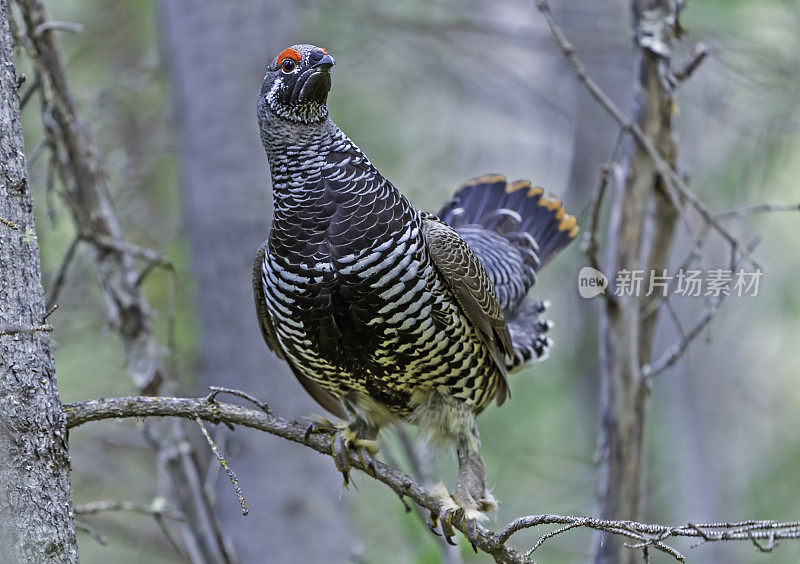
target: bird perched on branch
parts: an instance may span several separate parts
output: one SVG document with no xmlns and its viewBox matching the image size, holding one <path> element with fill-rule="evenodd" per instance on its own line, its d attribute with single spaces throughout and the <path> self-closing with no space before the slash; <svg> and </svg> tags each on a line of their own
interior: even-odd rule
<svg viewBox="0 0 800 564">
<path fill-rule="evenodd" d="M 493 400 L 501 405 L 509 394 L 508 373 L 549 354 L 548 322 L 539 317 L 547 305 L 527 297 L 539 271 L 579 232 L 575 218 L 567 214 L 560 203 L 526 181 L 510 182 L 496 173 L 478 177 L 461 186 L 437 215 L 419 210 L 375 169 L 363 152 L 331 121 L 326 104 L 335 60 L 323 48 L 297 44 L 282 51 L 269 65 L 258 95 L 258 119 L 272 174 L 274 214 L 270 235 L 256 253 L 253 280 L 258 319 L 267 345 L 288 363 L 303 387 L 329 412 L 350 422 L 335 424 L 320 419 L 316 429 L 333 433 L 333 459 L 348 484 L 348 449 L 354 450 L 368 468 L 377 449 L 378 429 L 401 420 L 418 425 L 435 445 L 456 447 L 459 466 L 457 482 L 452 494 L 443 485 L 436 488 L 441 510 L 429 523 L 451 537 L 454 519 L 469 526 L 497 505 L 486 483 L 476 418 Z"/>
</svg>

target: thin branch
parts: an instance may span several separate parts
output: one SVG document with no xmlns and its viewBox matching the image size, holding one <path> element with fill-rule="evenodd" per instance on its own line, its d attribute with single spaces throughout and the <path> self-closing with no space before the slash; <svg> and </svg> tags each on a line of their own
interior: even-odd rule
<svg viewBox="0 0 800 564">
<path fill-rule="evenodd" d="M 48 308 L 43 318 L 43 322 L 49 318 L 58 308 L 58 304 L 54 304 Z"/>
<path fill-rule="evenodd" d="M 186 518 L 182 513 L 170 510 L 167 506 L 165 498 L 156 498 L 148 505 L 127 501 L 101 500 L 75 505 L 74 510 L 74 515 L 94 515 L 103 512 L 115 511 L 140 513 L 154 517 L 163 517 L 169 519 L 182 521 Z"/>
<path fill-rule="evenodd" d="M 598 229 L 600 212 L 608 184 L 611 168 L 607 163 L 600 166 L 598 182 L 596 187 L 592 194 L 590 206 L 591 212 L 589 227 L 586 233 L 583 246 L 583 250 L 592 267 L 596 270 L 601 271 L 597 255 L 599 251 Z"/>
<path fill-rule="evenodd" d="M 744 207 L 717 214 L 716 217 L 719 220 L 724 220 L 736 218 L 742 218 L 748 216 L 762 213 L 779 212 L 796 212 L 800 211 L 800 204 L 794 203 L 784 203 L 780 204 L 762 204 Z"/>
<path fill-rule="evenodd" d="M 681 65 L 680 67 L 673 71 L 672 76 L 674 79 L 673 87 L 678 83 L 686 81 L 697 69 L 708 56 L 710 53 L 710 49 L 704 43 L 700 42 L 695 45 L 691 58 Z"/>
<path fill-rule="evenodd" d="M 165 522 L 163 516 L 153 515 L 154 520 L 159 527 L 162 533 L 176 553 L 183 558 L 188 559 L 184 551 L 174 536 Z"/>
<path fill-rule="evenodd" d="M 42 332 L 48 333 L 54 331 L 54 326 L 49 324 L 45 324 L 33 326 L 18 325 L 12 324 L 6 324 L 1 326 L 0 327 L 0 336 L 30 334 Z"/>
<path fill-rule="evenodd" d="M 540 515 L 519 518 L 508 525 L 498 538 L 500 542 L 507 542 L 513 534 L 521 530 L 548 524 L 564 524 L 560 529 L 544 535 L 533 548 L 538 548 L 543 541 L 557 534 L 576 527 L 584 527 L 641 540 L 638 544 L 629 544 L 627 548 L 638 549 L 653 546 L 673 556 L 676 560 L 685 561 L 685 556 L 662 542 L 669 538 L 685 537 L 702 539 L 700 543 L 728 541 L 745 541 L 756 542 L 766 540 L 766 544 L 758 544 L 757 548 L 763 552 L 768 552 L 773 549 L 769 542 L 785 539 L 800 539 L 800 521 L 787 522 L 767 521 L 753 521 L 700 524 L 689 523 L 681 526 L 674 526 L 642 523 L 630 521 L 616 521 L 586 517 L 551 515 Z"/>
<path fill-rule="evenodd" d="M 87 534 L 102 546 L 107 546 L 108 544 L 107 540 L 101 533 L 91 526 L 79 520 L 75 520 L 75 526 L 76 530 L 84 532 Z"/>
<path fill-rule="evenodd" d="M 744 246 L 739 240 L 720 224 L 704 203 L 688 187 L 681 176 L 669 164 L 639 126 L 625 115 L 622 111 L 588 74 L 584 64 L 578 56 L 575 49 L 556 22 L 547 0 L 534 0 L 537 9 L 541 12 L 553 35 L 569 63 L 573 68 L 578 79 L 601 106 L 606 110 L 622 129 L 630 132 L 636 141 L 651 158 L 659 174 L 666 182 L 669 187 L 675 189 L 681 197 L 685 198 L 706 222 L 729 243 L 735 252 Z M 676 208 L 681 209 L 671 189 L 666 191 Z"/>
<path fill-rule="evenodd" d="M 674 526 L 571 516 L 545 514 L 518 518 L 511 523 L 500 533 L 495 533 L 478 524 L 475 528 L 476 547 L 493 556 L 499 563 L 530 564 L 530 559 L 506 544 L 517 531 L 544 525 L 561 525 L 560 529 L 544 534 L 534 546 L 534 550 L 547 540 L 575 528 L 584 527 L 633 539 L 637 544 L 626 545 L 633 549 L 644 549 L 651 546 L 683 562 L 683 554 L 663 542 L 667 539 L 681 537 L 699 538 L 701 542 L 742 541 L 755 543 L 760 551 L 770 551 L 777 540 L 800 539 L 800 521 L 786 522 L 752 520 L 748 521 Z M 179 417 L 193 420 L 244 426 L 260 430 L 306 446 L 331 457 L 331 437 L 326 434 L 308 434 L 304 425 L 284 419 L 266 411 L 213 401 L 208 398 L 128 397 L 124 398 L 105 398 L 64 405 L 68 428 L 72 429 L 88 422 L 117 418 L 160 417 Z M 423 487 L 406 475 L 379 461 L 374 461 L 374 474 L 355 453 L 348 452 L 350 465 L 388 486 L 402 498 L 408 497 L 421 507 L 433 512 L 439 512 L 439 502 Z M 454 526 L 463 532 L 463 524 L 454 521 Z"/>
<path fill-rule="evenodd" d="M 211 503 L 215 505 L 217 497 L 216 486 L 221 466 L 216 458 L 213 454 L 209 459 L 203 479 L 203 489 Z M 215 441 L 221 445 L 220 448 L 225 449 L 226 437 L 226 433 L 222 430 L 216 434 Z"/>
<path fill-rule="evenodd" d="M 265 412 L 270 413 L 269 407 L 266 403 L 243 391 L 226 387 L 210 386 L 209 388 L 210 392 L 206 399 L 211 402 L 216 401 L 216 396 L 222 393 L 233 395 L 244 399 L 255 405 Z"/>
<path fill-rule="evenodd" d="M 79 23 L 63 21 L 50 20 L 41 23 L 33 29 L 32 33 L 34 37 L 38 37 L 45 31 L 49 30 L 60 31 L 78 34 L 82 33 L 84 29 L 84 25 Z"/>
<path fill-rule="evenodd" d="M 50 285 L 50 292 L 48 296 L 46 304 L 48 309 L 52 307 L 56 304 L 66 278 L 67 271 L 73 259 L 76 250 L 82 240 L 81 236 L 77 236 L 73 240 L 66 251 L 58 271 Z"/>
<path fill-rule="evenodd" d="M 88 422 L 112 418 L 166 416 L 220 423 L 245 426 L 263 431 L 309 447 L 330 457 L 332 451 L 331 438 L 328 434 L 306 433 L 306 426 L 300 423 L 292 422 L 262 410 L 249 409 L 241 406 L 211 401 L 206 398 L 131 397 L 127 398 L 101 399 L 64 405 L 68 428 L 73 428 Z M 400 496 L 409 498 L 419 505 L 431 511 L 439 511 L 439 503 L 429 492 L 406 475 L 380 462 L 375 460 L 375 478 L 388 486 Z M 478 524 L 476 531 L 476 546 L 483 551 L 493 555 L 498 562 L 516 564 L 529 564 L 530 560 L 504 544 L 496 542 L 496 534 Z M 353 453 L 348 453 L 352 467 L 372 476 L 372 471 L 366 467 L 359 457 Z M 453 523 L 456 528 L 463 531 L 461 524 Z"/>
<path fill-rule="evenodd" d="M 35 92 L 41 87 L 41 81 L 40 77 L 37 72 L 36 78 L 34 81 L 20 97 L 20 110 L 24 109 L 27 104 L 30 100 Z"/>
<path fill-rule="evenodd" d="M 678 342 L 670 346 L 657 360 L 642 367 L 642 373 L 645 378 L 652 378 L 675 364 L 685 353 L 690 345 L 694 340 L 710 322 L 722 303 L 727 294 L 722 292 L 712 300 L 690 329 L 681 338 Z M 746 249 L 747 253 L 751 253 L 760 242 L 759 237 L 749 244 Z M 734 267 L 734 269 L 741 264 L 741 259 Z"/>
<path fill-rule="evenodd" d="M 243 516 L 247 516 L 248 512 L 246 506 L 246 502 L 240 487 L 238 479 L 225 458 L 221 454 L 213 439 L 204 425 L 200 416 L 194 418 L 201 430 L 212 451 L 220 465 L 224 469 L 236 492 Z"/>
<path fill-rule="evenodd" d="M 707 236 L 710 229 L 709 225 L 705 224 L 696 238 L 692 248 L 678 268 L 678 272 L 685 270 L 703 255 L 701 253 L 703 247 L 707 240 Z M 667 284 L 667 288 L 664 294 L 656 299 L 649 302 L 644 305 L 641 315 L 642 319 L 646 319 L 655 313 L 667 299 L 667 296 L 672 292 L 677 279 L 676 277 L 672 277 Z"/>
<path fill-rule="evenodd" d="M 84 234 L 85 238 L 104 250 L 112 250 L 136 258 L 142 259 L 150 263 L 154 263 L 158 265 L 171 265 L 162 252 L 132 244 L 123 240 L 96 233 Z"/>
</svg>

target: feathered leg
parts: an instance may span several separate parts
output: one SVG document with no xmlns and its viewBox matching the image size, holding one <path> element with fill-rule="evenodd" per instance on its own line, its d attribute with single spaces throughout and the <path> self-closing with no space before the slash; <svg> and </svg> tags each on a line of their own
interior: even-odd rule
<svg viewBox="0 0 800 564">
<path fill-rule="evenodd" d="M 460 438 L 457 447 L 457 453 L 459 466 L 455 489 L 451 494 L 442 483 L 433 488 L 432 494 L 439 500 L 439 514 L 431 513 L 429 526 L 433 532 L 440 521 L 442 532 L 449 543 L 454 544 L 451 540 L 455 533 L 453 523 L 461 524 L 469 541 L 475 544 L 475 523 L 488 519 L 487 513 L 497 509 L 497 501 L 486 486 L 485 467 L 478 450 L 477 435 Z"/>
</svg>

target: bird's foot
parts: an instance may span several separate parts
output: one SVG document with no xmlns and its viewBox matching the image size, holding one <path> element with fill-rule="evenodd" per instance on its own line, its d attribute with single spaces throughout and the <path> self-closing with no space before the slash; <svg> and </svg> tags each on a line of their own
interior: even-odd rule
<svg viewBox="0 0 800 564">
<path fill-rule="evenodd" d="M 436 530 L 439 526 L 445 539 L 451 546 L 456 544 L 452 539 L 455 535 L 454 525 L 459 527 L 476 550 L 475 544 L 477 540 L 477 523 L 488 520 L 488 513 L 497 509 L 498 505 L 496 499 L 488 490 L 484 490 L 480 495 L 474 496 L 457 488 L 455 492 L 451 494 L 444 485 L 440 483 L 432 487 L 431 494 L 437 499 L 439 508 L 438 512 L 431 512 L 428 521 L 428 527 L 435 534 L 440 535 Z"/>
<path fill-rule="evenodd" d="M 368 469 L 374 476 L 376 475 L 374 456 L 379 450 L 379 442 L 373 439 L 361 438 L 359 431 L 362 426 L 358 421 L 350 424 L 342 422 L 334 423 L 323 417 L 311 415 L 311 422 L 306 430 L 306 437 L 313 433 L 327 433 L 333 435 L 332 448 L 332 455 L 336 469 L 342 474 L 345 488 L 350 482 L 349 474 L 351 467 L 349 459 L 349 451 L 354 451 L 364 468 Z"/>
</svg>

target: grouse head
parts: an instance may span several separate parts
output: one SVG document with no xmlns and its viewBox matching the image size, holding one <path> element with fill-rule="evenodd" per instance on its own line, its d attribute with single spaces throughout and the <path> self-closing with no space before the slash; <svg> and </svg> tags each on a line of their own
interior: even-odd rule
<svg viewBox="0 0 800 564">
<path fill-rule="evenodd" d="M 325 119 L 328 115 L 326 103 L 331 84 L 330 69 L 336 62 L 325 49 L 311 45 L 303 44 L 290 47 L 281 51 L 268 67 L 259 94 L 259 112 L 264 117 L 269 113 L 280 118 L 296 122 L 310 123 Z"/>
</svg>

